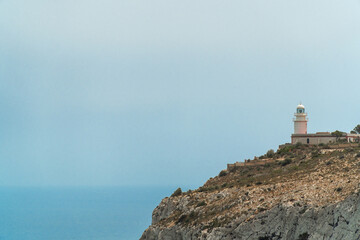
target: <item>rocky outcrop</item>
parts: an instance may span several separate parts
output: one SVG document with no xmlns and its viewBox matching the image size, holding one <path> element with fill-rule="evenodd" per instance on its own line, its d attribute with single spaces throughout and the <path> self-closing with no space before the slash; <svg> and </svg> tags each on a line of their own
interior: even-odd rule
<svg viewBox="0 0 360 240">
<path fill-rule="evenodd" d="M 340 239 L 351 240 L 360 239 L 360 147 L 330 151 L 316 147 L 298 147 L 284 154 L 278 152 L 271 164 L 237 169 L 233 171 L 222 172 L 219 176 L 208 180 L 203 186 L 196 190 L 163 199 L 153 212 L 152 224 L 143 234 L 140 240 L 187 240 L 194 239 L 225 240 L 236 239 L 273 240 L 280 239 L 297 240 Z M 283 161 L 288 156 L 292 156 L 285 166 Z"/>
<path fill-rule="evenodd" d="M 322 239 L 326 240 L 330 239 L 343 240 L 351 240 L 360 239 L 360 198 L 358 194 L 354 194 L 341 202 L 325 207 L 291 206 L 279 205 L 267 211 L 256 215 L 253 219 L 248 220 L 244 217 L 233 220 L 224 227 L 213 228 L 210 232 L 201 230 L 196 227 L 185 227 L 178 224 L 168 228 L 163 228 L 155 226 L 149 227 L 144 233 L 141 238 L 143 240 L 150 240 L 201 239 L 218 240 L 222 239 L 226 240 L 235 239 L 282 239 L 317 240 Z M 160 214 L 157 208 L 154 212 L 155 215 Z"/>
</svg>

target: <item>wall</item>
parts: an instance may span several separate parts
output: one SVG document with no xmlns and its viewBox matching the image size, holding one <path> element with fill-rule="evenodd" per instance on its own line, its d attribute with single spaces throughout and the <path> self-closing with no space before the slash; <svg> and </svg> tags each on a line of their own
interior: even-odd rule
<svg viewBox="0 0 360 240">
<path fill-rule="evenodd" d="M 336 141 L 336 137 L 330 136 L 292 136 L 292 144 L 297 144 L 295 143 L 299 142 L 303 144 L 308 144 L 307 141 L 308 138 L 309 140 L 309 144 L 317 144 L 324 143 L 322 144 L 332 143 L 330 142 L 335 143 Z"/>
</svg>

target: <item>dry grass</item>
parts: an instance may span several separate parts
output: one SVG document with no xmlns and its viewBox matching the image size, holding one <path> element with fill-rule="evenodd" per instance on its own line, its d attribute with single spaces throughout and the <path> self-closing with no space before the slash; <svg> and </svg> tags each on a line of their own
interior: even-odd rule
<svg viewBox="0 0 360 240">
<path fill-rule="evenodd" d="M 321 206 L 342 201 L 349 195 L 357 191 L 360 181 L 360 147 L 355 147 L 325 151 L 323 146 L 290 146 L 289 148 L 281 150 L 275 153 L 272 162 L 263 165 L 238 167 L 230 171 L 224 171 L 216 177 L 210 179 L 199 189 L 171 198 L 177 210 L 157 224 L 167 227 L 174 224 L 197 225 L 204 229 L 210 229 L 220 226 L 224 226 L 233 219 L 240 216 L 252 219 L 257 213 L 265 211 L 279 204 L 302 206 Z M 282 164 L 285 159 L 289 159 L 288 164 Z"/>
</svg>

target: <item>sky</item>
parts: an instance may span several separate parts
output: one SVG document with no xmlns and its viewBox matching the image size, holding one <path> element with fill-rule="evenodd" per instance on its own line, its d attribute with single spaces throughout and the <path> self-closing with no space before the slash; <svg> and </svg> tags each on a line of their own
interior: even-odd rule
<svg viewBox="0 0 360 240">
<path fill-rule="evenodd" d="M 359 102 L 360 76 L 360 1 L 310 0 L 295 1 L 281 0 L 240 0 L 217 1 L 213 0 L 183 1 L 155 0 L 151 1 L 131 0 L 76 0 L 50 1 L 0 0 L 0 186 L 150 186 L 169 185 L 198 187 L 225 168 L 227 164 L 261 155 L 289 141 L 293 128 L 292 116 L 300 101 L 304 104 L 309 115 L 308 132 L 341 130 L 349 132 L 360 120 Z"/>
</svg>

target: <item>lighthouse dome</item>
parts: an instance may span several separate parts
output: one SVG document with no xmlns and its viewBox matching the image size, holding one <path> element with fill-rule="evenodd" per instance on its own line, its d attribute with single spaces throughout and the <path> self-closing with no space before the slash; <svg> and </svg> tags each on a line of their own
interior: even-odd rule
<svg viewBox="0 0 360 240">
<path fill-rule="evenodd" d="M 297 109 L 305 109 L 304 105 L 300 104 L 297 106 Z"/>
</svg>

